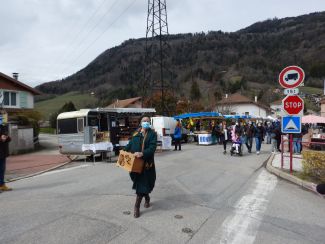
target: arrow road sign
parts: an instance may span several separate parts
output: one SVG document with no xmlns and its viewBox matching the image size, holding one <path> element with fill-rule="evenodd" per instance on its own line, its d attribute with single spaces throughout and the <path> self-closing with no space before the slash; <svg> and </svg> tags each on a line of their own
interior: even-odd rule
<svg viewBox="0 0 325 244">
<path fill-rule="evenodd" d="M 299 116 L 284 116 L 286 117 L 282 117 L 282 128 L 281 126 L 282 133 L 301 133 L 301 117 Z"/>
</svg>

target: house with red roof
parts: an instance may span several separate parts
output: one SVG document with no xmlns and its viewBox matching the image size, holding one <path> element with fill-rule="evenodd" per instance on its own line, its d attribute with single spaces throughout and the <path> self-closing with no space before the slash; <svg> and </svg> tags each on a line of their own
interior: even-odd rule
<svg viewBox="0 0 325 244">
<path fill-rule="evenodd" d="M 216 103 L 216 110 L 224 114 L 244 115 L 248 115 L 262 117 L 266 117 L 270 114 L 271 110 L 270 107 L 263 104 L 257 101 L 257 97 L 255 97 L 255 101 L 254 101 L 247 97 L 242 95 L 239 93 L 234 93 L 236 94 L 227 95 L 220 101 Z"/>
<path fill-rule="evenodd" d="M 0 72 L 0 104 L 1 108 L 6 110 L 7 112 L 24 110 L 25 109 L 34 109 L 34 95 L 40 95 L 41 93 L 35 89 L 19 81 L 18 80 L 18 74 L 14 72 L 14 77 L 11 77 L 5 74 Z"/>
<path fill-rule="evenodd" d="M 40 92 L 33 88 L 23 83 L 18 80 L 18 73 L 13 73 L 14 76 L 12 77 L 0 72 L 0 120 L 1 130 L 5 130 L 11 137 L 11 141 L 9 145 L 9 150 L 10 154 L 15 154 L 26 151 L 33 150 L 34 148 L 34 130 L 32 125 L 28 124 L 24 124 L 22 125 L 15 115 L 22 113 L 20 112 L 32 111 L 34 108 L 34 97 L 41 94 Z"/>
<path fill-rule="evenodd" d="M 113 103 L 107 106 L 106 108 L 142 108 L 142 97 L 134 97 L 136 98 L 131 98 L 122 100 L 118 100 L 118 99 Z"/>
</svg>

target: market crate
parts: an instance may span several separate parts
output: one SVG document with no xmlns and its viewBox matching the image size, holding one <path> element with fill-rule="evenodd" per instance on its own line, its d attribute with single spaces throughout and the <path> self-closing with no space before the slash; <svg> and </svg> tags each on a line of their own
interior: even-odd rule
<svg viewBox="0 0 325 244">
<path fill-rule="evenodd" d="M 128 172 L 132 172 L 141 173 L 143 169 L 144 162 L 143 159 L 135 157 L 136 156 L 132 153 L 121 150 L 117 161 L 117 166 L 118 166 L 128 171 Z"/>
</svg>

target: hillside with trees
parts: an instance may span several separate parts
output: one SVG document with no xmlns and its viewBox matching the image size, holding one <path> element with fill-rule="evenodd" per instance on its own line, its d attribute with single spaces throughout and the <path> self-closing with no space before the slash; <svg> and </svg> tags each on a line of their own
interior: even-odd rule
<svg viewBox="0 0 325 244">
<path fill-rule="evenodd" d="M 279 98 L 279 94 L 274 93 L 274 89 L 278 86 L 277 78 L 279 73 L 286 65 L 298 65 L 304 69 L 306 74 L 305 86 L 312 87 L 322 87 L 325 74 L 325 11 L 302 16 L 279 19 L 271 19 L 256 23 L 244 29 L 234 32 L 211 31 L 207 33 L 183 34 L 171 35 L 169 39 L 170 49 L 169 58 L 170 68 L 174 75 L 173 80 L 176 96 L 184 100 L 201 99 L 203 104 L 207 105 L 219 99 L 226 93 L 232 93 L 240 91 L 245 95 L 252 97 L 256 95 L 263 102 L 268 103 Z M 73 91 L 88 92 L 93 90 L 103 105 L 107 105 L 115 98 L 121 99 L 141 95 L 139 87 L 143 79 L 145 39 L 130 39 L 120 45 L 105 51 L 83 69 L 72 75 L 62 80 L 45 83 L 36 88 L 47 94 L 63 94 Z"/>
</svg>

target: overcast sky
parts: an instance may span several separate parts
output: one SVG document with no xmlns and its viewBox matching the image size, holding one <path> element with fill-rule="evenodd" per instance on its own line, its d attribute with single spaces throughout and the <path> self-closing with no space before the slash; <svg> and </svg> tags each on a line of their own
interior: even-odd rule
<svg viewBox="0 0 325 244">
<path fill-rule="evenodd" d="M 44 82 L 60 79 L 76 72 L 84 67 L 106 49 L 118 45 L 127 39 L 144 37 L 146 28 L 147 0 L 1 0 L 0 17 L 0 71 L 8 75 L 18 71 L 20 80 L 33 87 Z M 325 11 L 325 0 L 194 0 L 167 0 L 168 21 L 170 34 L 220 30 L 230 32 L 246 27 L 256 22 L 276 17 L 280 18 L 296 16 L 318 11 Z"/>
</svg>

